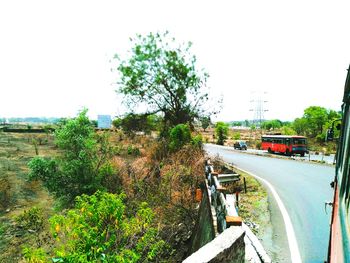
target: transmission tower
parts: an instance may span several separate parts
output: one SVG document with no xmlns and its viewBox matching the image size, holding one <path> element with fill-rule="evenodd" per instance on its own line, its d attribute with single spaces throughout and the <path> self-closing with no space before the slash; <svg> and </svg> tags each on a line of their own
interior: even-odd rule
<svg viewBox="0 0 350 263">
<path fill-rule="evenodd" d="M 261 91 L 253 91 L 251 95 L 251 102 L 250 100 L 251 106 L 250 111 L 252 111 L 254 113 L 253 118 L 253 122 L 257 127 L 261 127 L 262 122 L 265 120 L 264 113 L 268 111 L 266 104 L 268 102 L 266 99 L 267 92 Z"/>
</svg>

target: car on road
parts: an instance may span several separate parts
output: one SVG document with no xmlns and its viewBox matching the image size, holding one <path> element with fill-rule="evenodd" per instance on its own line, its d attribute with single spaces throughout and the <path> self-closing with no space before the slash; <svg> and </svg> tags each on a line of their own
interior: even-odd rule
<svg viewBox="0 0 350 263">
<path fill-rule="evenodd" d="M 247 144 L 245 142 L 241 141 L 236 141 L 238 142 L 235 142 L 233 147 L 235 148 L 233 149 L 246 150 L 247 150 Z"/>
</svg>

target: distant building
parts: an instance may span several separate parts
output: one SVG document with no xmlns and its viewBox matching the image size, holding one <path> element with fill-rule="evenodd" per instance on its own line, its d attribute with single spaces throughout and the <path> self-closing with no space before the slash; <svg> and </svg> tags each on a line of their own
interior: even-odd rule
<svg viewBox="0 0 350 263">
<path fill-rule="evenodd" d="M 98 128 L 101 129 L 110 129 L 112 124 L 112 120 L 110 115 L 98 115 Z"/>
</svg>

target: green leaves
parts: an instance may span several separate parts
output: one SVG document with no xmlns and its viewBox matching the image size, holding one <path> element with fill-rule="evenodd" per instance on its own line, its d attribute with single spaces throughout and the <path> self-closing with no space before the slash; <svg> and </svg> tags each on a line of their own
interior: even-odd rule
<svg viewBox="0 0 350 263">
<path fill-rule="evenodd" d="M 153 221 L 154 215 L 152 211 L 145 202 L 141 203 L 135 217 L 127 217 L 124 204 L 125 194 L 116 195 L 99 191 L 95 194 L 90 196 L 84 195 L 76 198 L 76 205 L 74 209 L 69 210 L 65 216 L 57 215 L 50 219 L 51 226 L 51 230 L 56 239 L 58 249 L 55 254 L 65 262 L 88 262 L 101 260 L 108 262 L 146 262 L 156 258 L 166 246 L 164 241 L 159 238 L 157 230 L 151 226 Z"/>
<path fill-rule="evenodd" d="M 228 133 L 228 125 L 226 123 L 222 122 L 217 122 L 215 126 L 215 133 L 217 137 L 217 144 L 220 145 L 224 145 L 225 140 L 226 141 Z"/>
<path fill-rule="evenodd" d="M 201 125 L 204 131 L 208 128 L 211 123 L 210 117 L 209 116 L 205 116 L 201 118 L 200 119 Z"/>
<path fill-rule="evenodd" d="M 43 263 L 47 262 L 47 259 L 45 251 L 41 248 L 37 248 L 37 249 L 29 247 L 30 246 L 24 246 L 22 250 L 24 257 L 25 261 L 29 263 Z"/>
<path fill-rule="evenodd" d="M 42 209 L 34 206 L 30 210 L 26 210 L 15 218 L 16 222 L 26 229 L 31 229 L 36 231 L 42 229 L 44 225 L 44 218 Z"/>
<path fill-rule="evenodd" d="M 29 179 L 41 179 L 49 191 L 53 193 L 67 205 L 71 205 L 75 197 L 82 194 L 93 194 L 98 190 L 103 188 L 102 184 L 103 178 L 113 173 L 113 168 L 109 162 L 109 158 L 112 153 L 112 148 L 108 143 L 108 135 L 97 135 L 94 130 L 87 116 L 87 110 L 83 110 L 75 119 L 69 120 L 58 129 L 55 134 L 56 143 L 60 150 L 61 155 L 54 159 L 46 159 L 38 157 L 31 160 L 28 165 L 30 169 Z"/>
<path fill-rule="evenodd" d="M 191 141 L 191 133 L 189 128 L 188 125 L 184 124 L 178 124 L 173 128 L 171 129 L 170 134 L 169 141 L 170 139 L 169 147 L 171 151 L 175 151 L 181 148 L 182 146 Z"/>
<path fill-rule="evenodd" d="M 38 179 L 46 181 L 50 177 L 54 177 L 57 170 L 57 164 L 55 160 L 51 159 L 47 159 L 40 157 L 35 157 L 28 163 L 29 169 L 30 167 L 29 179 L 32 180 L 38 180 Z"/>
<path fill-rule="evenodd" d="M 304 114 L 302 118 L 296 118 L 293 123 L 293 127 L 298 134 L 307 135 L 312 136 L 310 137 L 315 137 L 319 135 L 319 138 L 325 137 L 325 128 L 329 127 L 332 121 L 336 119 L 340 118 L 340 114 L 333 110 L 328 110 L 325 108 L 318 106 L 310 106 L 304 110 Z"/>
<path fill-rule="evenodd" d="M 269 130 L 273 129 L 272 130 L 278 129 L 282 127 L 282 122 L 279 120 L 275 119 L 275 120 L 264 121 L 261 126 L 262 126 L 263 129 Z"/>
<path fill-rule="evenodd" d="M 146 133 L 150 133 L 151 131 L 156 129 L 160 122 L 160 118 L 157 116 L 153 114 L 138 114 L 130 113 L 121 118 L 116 119 L 112 122 L 115 127 L 123 129 L 123 131 L 130 135 L 138 131 L 142 131 Z"/>
<path fill-rule="evenodd" d="M 207 94 L 203 89 L 208 75 L 196 69 L 196 58 L 190 54 L 190 48 L 191 44 L 186 44 L 176 45 L 175 40 L 170 38 L 167 32 L 161 36 L 159 33 L 145 36 L 138 35 L 132 42 L 131 55 L 126 61 L 120 61 L 118 68 L 121 77 L 118 92 L 125 95 L 127 100 L 126 104 L 133 110 L 138 106 L 143 105 L 147 107 L 147 112 L 162 112 L 164 116 L 164 125 L 171 127 L 181 123 L 192 123 L 194 119 L 202 114 L 204 105 L 207 100 Z"/>
</svg>

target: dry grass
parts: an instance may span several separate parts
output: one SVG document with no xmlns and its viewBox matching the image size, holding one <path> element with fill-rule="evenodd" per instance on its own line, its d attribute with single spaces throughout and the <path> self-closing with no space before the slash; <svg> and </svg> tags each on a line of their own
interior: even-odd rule
<svg viewBox="0 0 350 263">
<path fill-rule="evenodd" d="M 196 216 L 195 190 L 203 177 L 204 161 L 204 153 L 200 150 L 190 146 L 184 148 L 177 153 L 169 154 L 162 143 L 155 142 L 152 138 L 145 136 L 135 136 L 132 140 L 119 132 L 112 132 L 110 138 L 110 144 L 115 148 L 116 153 L 111 162 L 115 170 L 114 174 L 105 180 L 105 185 L 110 192 L 124 192 L 128 195 L 126 203 L 131 214 L 140 203 L 146 201 L 153 208 L 162 237 L 175 251 L 169 262 L 178 262 L 182 260 L 187 250 L 187 245 Z M 14 218 L 34 206 L 42 208 L 46 219 L 53 214 L 53 205 L 54 201 L 40 183 L 27 181 L 28 168 L 26 163 L 37 154 L 32 140 L 41 141 L 37 144 L 39 156 L 56 156 L 60 153 L 53 143 L 53 137 L 41 134 L 20 134 L 0 133 L 0 180 L 1 184 L 0 209 L 0 262 L 19 262 L 21 258 L 21 251 L 24 244 L 35 247 L 41 246 L 49 252 L 52 248 L 47 224 L 40 233 L 30 233 L 26 230 L 20 229 Z M 129 147 L 139 149 L 138 153 L 128 151 Z"/>
<path fill-rule="evenodd" d="M 188 146 L 175 153 L 170 154 L 166 149 L 162 143 L 143 141 L 144 143 L 127 141 L 127 144 L 132 143 L 141 147 L 141 156 L 126 159 L 124 156 L 114 157 L 113 164 L 118 171 L 118 175 L 121 179 L 123 190 L 128 196 L 128 207 L 132 209 L 136 207 L 141 201 L 145 201 L 149 203 L 156 215 L 155 219 L 162 237 L 174 250 L 172 257 L 169 262 L 180 262 L 186 254 L 188 247 L 187 243 L 191 235 L 197 214 L 197 202 L 195 202 L 195 191 L 199 184 L 203 180 L 204 166 L 204 155 L 203 151 L 192 146 Z"/>
<path fill-rule="evenodd" d="M 4 133 L 0 133 L 0 213 L 0 227 L 2 230 L 0 233 L 0 262 L 18 262 L 21 258 L 21 246 L 24 244 L 34 244 L 39 242 L 48 233 L 30 233 L 19 228 L 14 219 L 26 210 L 34 206 L 42 208 L 46 219 L 52 212 L 53 200 L 39 182 L 28 182 L 27 177 L 28 171 L 27 164 L 30 159 L 35 156 L 35 149 L 33 144 L 33 140 L 41 140 L 41 145 L 38 145 L 39 154 L 43 156 L 57 154 L 52 143 L 53 139 L 51 135 L 35 134 L 26 134 Z"/>
<path fill-rule="evenodd" d="M 240 138 L 238 140 L 242 140 L 247 142 L 248 147 L 253 148 L 255 148 L 257 142 L 261 141 L 261 131 L 259 130 L 255 130 L 253 131 L 249 129 L 245 130 L 231 129 L 230 127 L 227 140 L 225 142 L 225 146 L 233 146 L 233 145 L 237 140 L 235 139 L 234 139 L 236 134 L 240 134 Z M 215 132 L 215 128 L 211 128 L 204 131 L 200 131 L 201 134 L 204 142 L 216 144 Z"/>
</svg>

